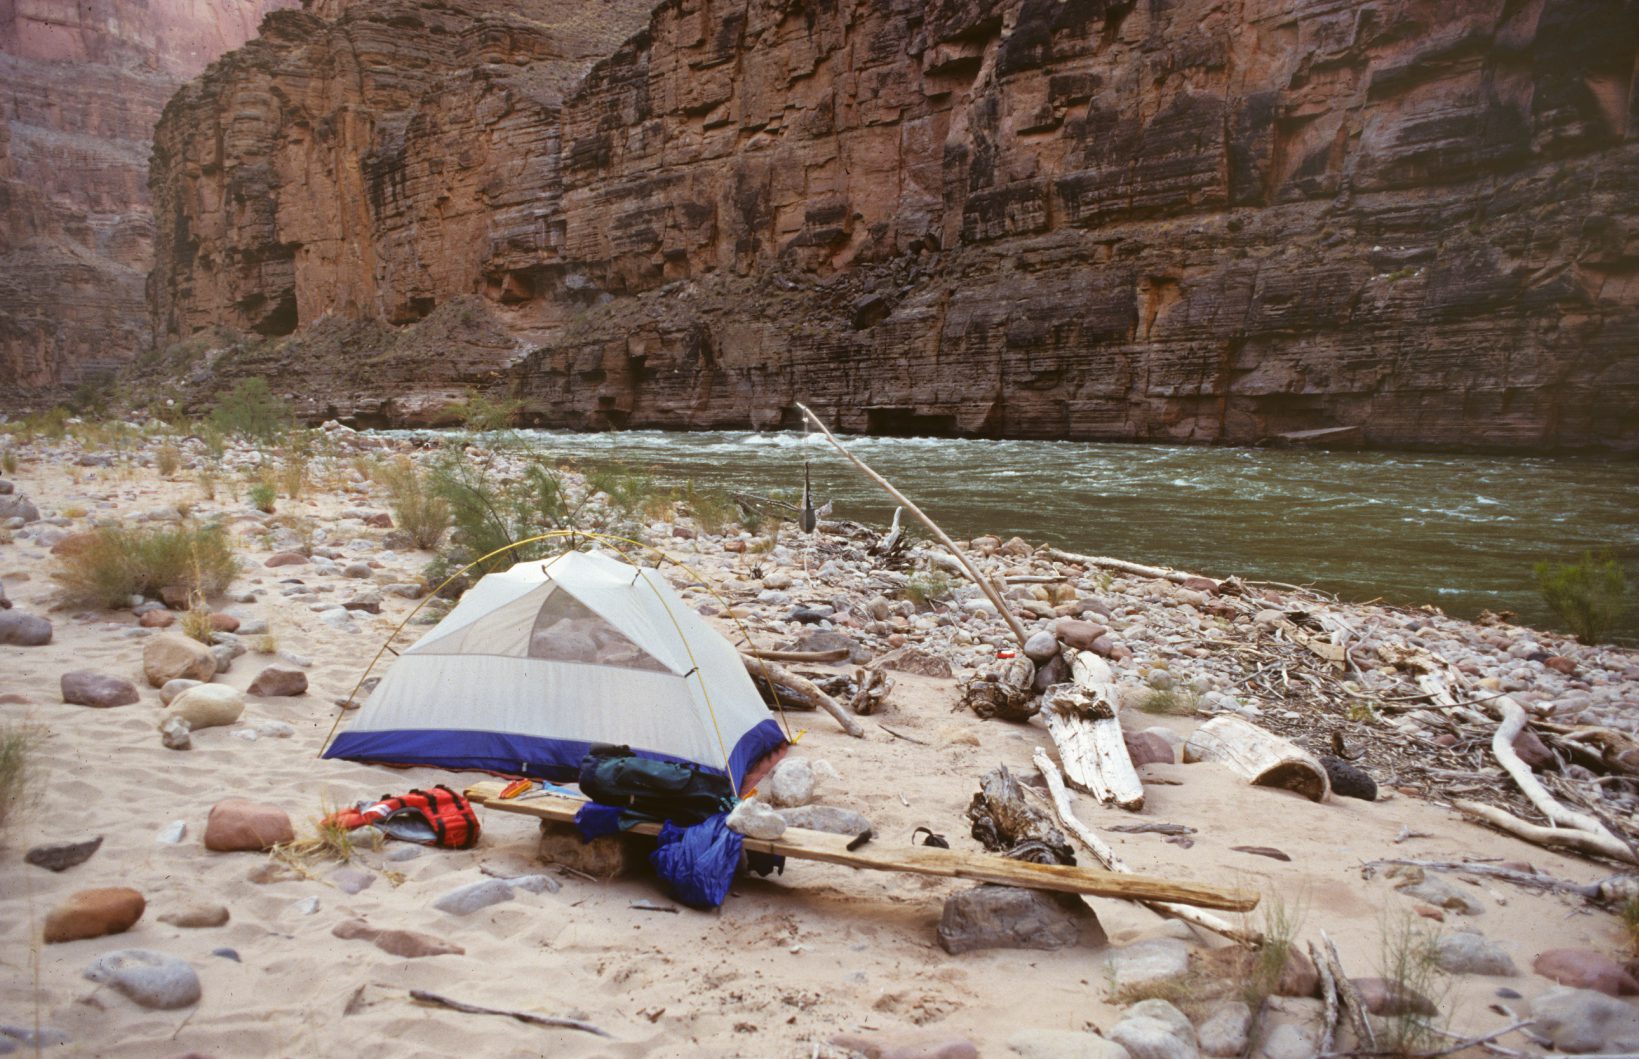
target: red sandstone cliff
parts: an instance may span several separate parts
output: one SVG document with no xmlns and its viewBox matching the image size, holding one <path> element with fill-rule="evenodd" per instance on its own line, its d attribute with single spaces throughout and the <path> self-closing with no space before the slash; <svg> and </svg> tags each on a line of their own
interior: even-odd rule
<svg viewBox="0 0 1639 1059">
<path fill-rule="evenodd" d="M 202 71 L 208 62 L 252 36 L 264 12 L 294 0 L 5 0 L 0 3 L 0 409 L 27 391 L 58 389 L 115 367 L 146 345 L 149 336 L 143 286 L 152 262 L 153 224 L 146 191 L 151 132 L 165 102 L 181 83 Z"/>
<path fill-rule="evenodd" d="M 674 0 L 562 97 L 586 38 L 516 5 L 386 1 L 273 18 L 263 38 L 216 67 L 172 101 L 157 136 L 153 185 L 162 222 L 150 300 L 162 344 L 220 324 L 267 337 L 212 362 L 219 373 L 266 372 L 322 414 L 411 421 L 469 385 L 521 394 L 534 421 L 566 426 L 768 426 L 790 421 L 800 398 L 850 428 L 920 429 L 1019 436 L 1247 441 L 1282 431 L 1357 424 L 1374 445 L 1639 445 L 1639 2 L 1615 0 Z"/>
</svg>

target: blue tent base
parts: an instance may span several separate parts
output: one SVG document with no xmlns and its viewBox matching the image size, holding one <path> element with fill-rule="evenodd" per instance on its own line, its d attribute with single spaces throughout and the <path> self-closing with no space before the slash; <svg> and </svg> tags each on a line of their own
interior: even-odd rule
<svg viewBox="0 0 1639 1059">
<path fill-rule="evenodd" d="M 396 766 L 426 766 L 458 771 L 481 771 L 561 782 L 578 780 L 580 763 L 594 743 L 478 730 L 444 729 L 401 729 L 375 732 L 343 732 L 324 752 L 322 757 Z M 787 742 L 777 722 L 769 718 L 746 732 L 730 755 L 730 772 L 741 784 L 757 762 Z M 644 748 L 632 748 L 636 756 L 690 764 L 686 758 Z M 723 770 L 701 764 L 703 768 L 720 775 Z"/>
</svg>

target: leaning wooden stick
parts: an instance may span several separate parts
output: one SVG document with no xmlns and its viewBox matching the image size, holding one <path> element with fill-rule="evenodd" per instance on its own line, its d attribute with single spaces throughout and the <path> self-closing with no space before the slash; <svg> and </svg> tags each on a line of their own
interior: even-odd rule
<svg viewBox="0 0 1639 1059">
<path fill-rule="evenodd" d="M 784 690 L 784 699 L 794 700 L 808 708 L 820 708 L 834 717 L 848 734 L 856 738 L 864 738 L 864 729 L 833 699 L 810 681 L 764 659 L 741 653 L 742 663 L 753 680 L 775 685 Z"/>
<path fill-rule="evenodd" d="M 795 406 L 821 431 L 832 445 L 861 471 L 879 485 L 907 510 L 927 527 L 961 565 L 965 573 L 985 594 L 1009 626 L 1022 648 L 1028 637 L 1017 618 L 1008 607 L 988 579 L 982 576 L 951 538 L 918 507 L 881 476 L 841 444 L 824 423 L 802 403 Z"/>
<path fill-rule="evenodd" d="M 1132 875 L 1133 869 L 1117 856 L 1112 848 L 1074 814 L 1064 781 L 1057 767 L 1043 748 L 1037 747 L 1033 755 L 1034 764 L 1047 783 L 1056 815 L 1062 825 L 1084 843 L 1097 859 L 1112 871 Z M 1239 942 L 1256 946 L 1263 943 L 1263 935 L 1253 927 L 1239 928 L 1220 917 L 1198 909 L 1176 904 L 1145 901 L 1145 906 L 1160 914 L 1172 917 Z"/>
</svg>

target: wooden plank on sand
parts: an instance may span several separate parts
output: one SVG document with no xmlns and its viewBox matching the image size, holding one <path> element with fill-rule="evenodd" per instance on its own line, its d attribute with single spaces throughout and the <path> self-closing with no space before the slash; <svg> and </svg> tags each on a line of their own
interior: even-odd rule
<svg viewBox="0 0 1639 1059">
<path fill-rule="evenodd" d="M 778 840 L 743 839 L 745 850 L 859 868 L 956 878 L 1036 889 L 1137 900 L 1149 900 L 1233 911 L 1249 911 L 1255 907 L 1259 897 L 1237 890 L 1075 866 L 1037 864 L 995 856 L 919 846 L 892 849 L 869 845 L 849 851 L 850 836 L 789 827 Z M 487 781 L 467 788 L 465 794 L 472 802 L 487 808 L 570 824 L 584 801 L 575 797 L 549 796 L 504 802 L 499 796 L 505 784 Z M 659 832 L 658 824 L 640 824 L 630 830 L 651 836 Z"/>
</svg>

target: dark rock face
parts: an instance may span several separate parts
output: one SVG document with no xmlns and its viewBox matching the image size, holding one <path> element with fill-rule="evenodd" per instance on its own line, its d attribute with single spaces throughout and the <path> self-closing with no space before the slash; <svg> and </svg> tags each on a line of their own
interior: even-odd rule
<svg viewBox="0 0 1639 1059">
<path fill-rule="evenodd" d="M 149 290 L 161 346 L 221 324 L 264 339 L 222 347 L 200 385 L 252 371 L 270 375 L 309 412 L 368 423 L 434 421 L 465 385 L 521 395 L 528 422 L 575 427 L 771 427 L 794 424 L 797 399 L 851 431 L 1249 442 L 1281 433 L 1352 426 L 1367 445 L 1639 447 L 1639 142 L 1639 4 L 1631 0 L 1399 0 L 1366 6 L 1329 0 L 996 0 L 668 3 L 561 100 L 553 94 L 587 41 L 543 28 L 524 5 L 386 3 L 276 15 L 264 36 L 173 99 L 156 137 L 154 181 L 160 255 Z"/>
</svg>

